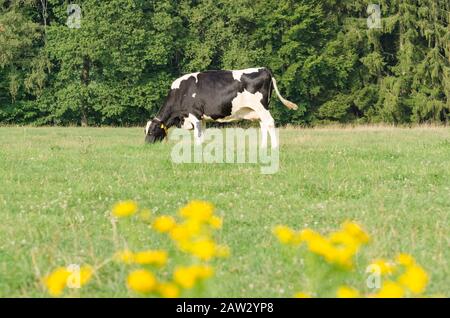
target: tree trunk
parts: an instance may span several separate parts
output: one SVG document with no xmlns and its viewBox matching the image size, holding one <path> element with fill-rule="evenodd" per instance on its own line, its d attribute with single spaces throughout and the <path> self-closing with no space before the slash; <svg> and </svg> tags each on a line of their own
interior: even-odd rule
<svg viewBox="0 0 450 318">
<path fill-rule="evenodd" d="M 83 86 L 87 87 L 89 83 L 90 79 L 90 60 L 88 56 L 84 56 L 83 59 L 83 66 L 81 76 L 81 81 Z M 83 90 L 83 94 L 81 106 L 81 123 L 82 127 L 84 127 L 88 126 L 87 110 L 88 108 L 87 101 L 84 95 L 84 93 L 88 90 Z"/>
<path fill-rule="evenodd" d="M 88 126 L 88 122 L 86 113 L 84 107 L 82 107 L 81 110 L 81 125 L 82 127 L 86 127 Z"/>
</svg>

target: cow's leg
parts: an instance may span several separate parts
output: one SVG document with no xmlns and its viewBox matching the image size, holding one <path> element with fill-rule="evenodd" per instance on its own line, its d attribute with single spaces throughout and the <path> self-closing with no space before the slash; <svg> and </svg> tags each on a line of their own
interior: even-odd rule
<svg viewBox="0 0 450 318">
<path fill-rule="evenodd" d="M 273 149 L 278 147 L 278 143 L 276 135 L 274 119 L 273 118 L 268 110 L 264 109 L 265 110 L 260 112 L 261 127 L 263 136 L 262 141 L 262 147 L 267 147 L 267 132 L 269 133 L 271 140 L 271 148 Z"/>
<path fill-rule="evenodd" d="M 202 130 L 202 125 L 201 121 L 195 118 L 196 120 L 193 121 L 194 129 L 194 136 L 195 144 L 197 145 L 201 145 L 203 142 L 204 138 L 204 134 Z"/>
<path fill-rule="evenodd" d="M 206 128 L 206 124 L 205 120 L 201 120 L 201 124 L 200 128 L 201 132 L 201 143 L 205 142 L 204 141 L 204 139 Z"/>
<path fill-rule="evenodd" d="M 261 121 L 260 120 L 261 134 L 261 147 L 263 148 L 267 148 L 267 134 L 268 132 L 267 127 L 265 122 Z"/>
<path fill-rule="evenodd" d="M 203 134 L 201 126 L 201 122 L 197 117 L 192 114 L 189 114 L 189 116 L 185 118 L 184 117 L 184 122 L 182 126 L 180 126 L 184 129 L 189 130 L 193 129 L 194 131 L 194 140 L 196 145 L 198 145 L 202 144 L 203 140 Z"/>
</svg>

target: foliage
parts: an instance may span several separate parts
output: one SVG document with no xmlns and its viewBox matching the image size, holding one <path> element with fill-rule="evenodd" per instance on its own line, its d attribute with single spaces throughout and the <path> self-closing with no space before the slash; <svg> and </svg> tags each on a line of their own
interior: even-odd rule
<svg viewBox="0 0 450 318">
<path fill-rule="evenodd" d="M 274 97 L 272 111 L 278 124 L 310 124 L 333 121 L 346 122 L 378 122 L 401 123 L 447 122 L 450 115 L 450 54 L 449 1 L 442 0 L 381 1 L 381 28 L 368 28 L 367 19 L 372 13 L 367 11 L 370 1 L 300 0 L 200 0 L 155 1 L 133 0 L 79 0 L 82 14 L 80 29 L 67 27 L 67 1 L 57 0 L 0 1 L 0 123 L 12 123 L 104 125 L 134 125 L 143 123 L 158 110 L 163 101 L 172 80 L 187 72 L 211 69 L 234 69 L 261 66 L 269 67 L 278 78 L 283 93 L 302 107 L 294 112 L 284 109 Z"/>
</svg>

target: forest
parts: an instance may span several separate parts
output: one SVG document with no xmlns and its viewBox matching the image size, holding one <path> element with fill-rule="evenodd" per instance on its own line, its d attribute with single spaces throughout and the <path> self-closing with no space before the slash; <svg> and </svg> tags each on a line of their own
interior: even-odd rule
<svg viewBox="0 0 450 318">
<path fill-rule="evenodd" d="M 402 124 L 431 123 L 447 124 L 450 118 L 450 0 L 380 0 L 376 2 L 361 0 L 86 0 L 71 1 L 50 0 L 0 0 L 0 125 L 37 125 L 126 126 L 141 125 L 159 110 L 172 81 L 183 74 L 212 69 L 237 69 L 263 66 L 269 68 L 276 77 L 283 95 L 300 106 L 296 111 L 287 110 L 274 98 L 271 103 L 271 111 L 278 125 L 311 125 L 333 123 L 379 123 Z"/>
</svg>

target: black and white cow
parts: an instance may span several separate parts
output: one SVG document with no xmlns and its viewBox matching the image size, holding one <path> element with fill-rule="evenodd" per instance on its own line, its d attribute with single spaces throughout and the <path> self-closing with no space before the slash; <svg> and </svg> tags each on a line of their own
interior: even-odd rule
<svg viewBox="0 0 450 318">
<path fill-rule="evenodd" d="M 285 106 L 291 109 L 297 109 L 297 105 L 283 98 L 280 94 L 275 79 L 267 68 L 252 68 L 243 70 L 226 71 L 222 70 L 201 72 L 184 75 L 173 82 L 167 98 L 155 118 L 147 123 L 145 130 L 145 142 L 152 143 L 163 140 L 167 135 L 167 129 L 173 126 L 186 129 L 194 129 L 195 142 L 199 145 L 203 140 L 202 125 L 204 121 L 229 122 L 242 119 L 251 120 L 259 120 L 262 133 L 262 147 L 267 147 L 267 132 L 270 136 L 272 149 L 279 146 L 276 137 L 274 120 L 268 109 L 273 88 L 278 97 Z"/>
</svg>

